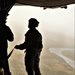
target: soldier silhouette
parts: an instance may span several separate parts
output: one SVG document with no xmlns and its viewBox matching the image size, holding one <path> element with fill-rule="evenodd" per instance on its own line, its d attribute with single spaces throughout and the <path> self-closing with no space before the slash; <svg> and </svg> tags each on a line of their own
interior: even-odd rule
<svg viewBox="0 0 75 75">
<path fill-rule="evenodd" d="M 15 48 L 18 49 L 22 49 L 20 50 L 27 49 L 25 51 L 26 53 L 25 58 L 25 62 L 26 70 L 28 74 L 29 75 L 41 75 L 40 68 L 39 68 L 40 54 L 42 50 L 43 47 L 42 42 L 42 36 L 38 30 L 35 28 L 38 27 L 39 22 L 34 18 L 30 18 L 29 21 L 28 27 L 29 29 L 25 35 L 25 39 L 24 43 L 20 44 L 21 45 L 16 45 Z"/>
<path fill-rule="evenodd" d="M 0 68 L 3 68 L 4 70 L 4 75 L 11 75 L 9 67 L 8 59 L 7 58 L 8 54 L 7 51 L 8 45 L 8 41 L 10 41 L 10 42 L 14 40 L 14 38 L 13 34 L 11 30 L 8 26 L 5 25 L 6 21 L 6 17 L 9 15 L 5 12 L 4 11 L 0 11 Z M 4 62 L 4 60 L 5 60 L 5 61 Z"/>
</svg>

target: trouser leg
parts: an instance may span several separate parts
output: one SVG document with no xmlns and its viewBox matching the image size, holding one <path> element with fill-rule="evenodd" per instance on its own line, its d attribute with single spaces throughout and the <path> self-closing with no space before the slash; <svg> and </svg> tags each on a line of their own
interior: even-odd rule
<svg viewBox="0 0 75 75">
<path fill-rule="evenodd" d="M 8 62 L 7 60 L 6 62 L 3 66 L 4 70 L 4 74 L 7 75 L 11 75 Z"/>
<path fill-rule="evenodd" d="M 34 66 L 33 68 L 34 63 L 33 58 L 32 56 L 27 55 L 26 54 L 25 59 L 26 70 L 28 74 L 29 75 L 34 75 Z"/>
<path fill-rule="evenodd" d="M 39 63 L 40 59 L 38 54 L 35 58 L 34 66 L 35 74 L 36 75 L 41 75 L 39 65 Z"/>
</svg>

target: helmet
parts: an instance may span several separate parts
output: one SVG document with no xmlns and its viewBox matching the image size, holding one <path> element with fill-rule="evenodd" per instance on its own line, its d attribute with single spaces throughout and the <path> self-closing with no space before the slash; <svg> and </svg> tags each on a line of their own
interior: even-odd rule
<svg viewBox="0 0 75 75">
<path fill-rule="evenodd" d="M 30 18 L 29 21 L 29 26 L 30 28 L 37 27 L 39 23 L 37 19 L 33 18 Z"/>
<path fill-rule="evenodd" d="M 31 23 L 40 23 L 36 20 L 38 19 L 32 18 L 30 18 L 29 21 Z"/>
</svg>

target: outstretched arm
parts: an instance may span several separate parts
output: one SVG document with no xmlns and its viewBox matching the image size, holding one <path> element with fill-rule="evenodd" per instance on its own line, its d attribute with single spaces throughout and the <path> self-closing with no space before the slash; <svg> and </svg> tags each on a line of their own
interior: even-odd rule
<svg viewBox="0 0 75 75">
<path fill-rule="evenodd" d="M 15 49 L 20 49 L 21 50 L 25 49 L 25 41 L 23 44 L 17 45 L 16 44 Z"/>
</svg>

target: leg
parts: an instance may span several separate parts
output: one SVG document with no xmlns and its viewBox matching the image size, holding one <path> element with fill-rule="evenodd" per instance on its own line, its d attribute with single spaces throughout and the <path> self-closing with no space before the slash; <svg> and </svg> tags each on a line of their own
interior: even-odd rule
<svg viewBox="0 0 75 75">
<path fill-rule="evenodd" d="M 3 66 L 4 70 L 4 74 L 7 75 L 11 75 L 9 68 L 9 65 L 7 60 L 6 62 Z"/>
<path fill-rule="evenodd" d="M 35 74 L 36 75 L 41 75 L 39 65 L 40 58 L 38 57 L 41 55 L 37 54 L 35 58 L 34 66 Z"/>
<path fill-rule="evenodd" d="M 4 54 L 2 55 L 2 60 L 4 60 L 3 62 L 3 66 L 2 67 L 4 68 L 4 75 L 11 75 L 11 73 L 10 74 L 9 63 L 8 63 L 8 59 L 7 59 L 7 52 L 6 51 L 1 52 Z M 4 60 L 5 59 L 5 60 Z"/>
<path fill-rule="evenodd" d="M 29 75 L 34 75 L 34 68 L 33 67 L 34 61 L 33 57 L 28 54 L 26 54 L 25 59 L 26 70 L 28 74 Z"/>
</svg>

